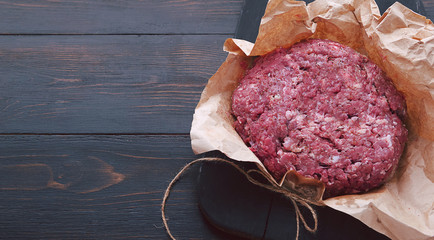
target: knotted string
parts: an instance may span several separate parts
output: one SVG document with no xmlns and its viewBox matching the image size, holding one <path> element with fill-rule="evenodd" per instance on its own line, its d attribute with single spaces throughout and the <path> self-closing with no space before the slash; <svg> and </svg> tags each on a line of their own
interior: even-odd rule
<svg viewBox="0 0 434 240">
<path fill-rule="evenodd" d="M 207 157 L 194 160 L 183 167 L 172 180 L 169 184 L 164 194 L 162 204 L 161 210 L 163 223 L 167 233 L 171 239 L 175 240 L 175 238 L 172 234 L 168 226 L 167 220 L 165 214 L 165 208 L 167 200 L 174 185 L 180 178 L 185 171 L 193 165 L 200 162 L 222 162 L 226 163 L 230 165 L 236 169 L 241 173 L 252 183 L 258 186 L 262 187 L 271 191 L 279 193 L 283 195 L 290 200 L 294 207 L 296 218 L 296 240 L 298 240 L 299 236 L 300 226 L 300 221 L 302 222 L 306 230 L 314 234 L 317 230 L 318 224 L 318 220 L 316 211 L 310 205 L 324 206 L 319 202 L 313 201 L 304 198 L 283 188 L 277 184 L 275 182 L 271 177 L 267 175 L 262 172 L 255 169 L 248 170 L 247 172 L 237 165 L 231 161 L 220 158 Z M 298 206 L 298 203 L 305 207 L 309 210 L 313 218 L 314 222 L 314 226 L 310 227 L 307 223 L 305 219 Z M 252 173 L 259 174 L 269 181 L 267 185 L 258 181 L 251 176 Z"/>
</svg>

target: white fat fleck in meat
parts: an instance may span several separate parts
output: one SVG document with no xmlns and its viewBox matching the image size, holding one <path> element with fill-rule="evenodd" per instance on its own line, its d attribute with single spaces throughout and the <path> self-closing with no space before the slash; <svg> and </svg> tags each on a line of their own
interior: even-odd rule
<svg viewBox="0 0 434 240">
<path fill-rule="evenodd" d="M 285 115 L 286 119 L 290 120 L 291 119 L 294 117 L 298 114 L 297 111 L 293 110 L 289 110 L 285 112 Z"/>
<path fill-rule="evenodd" d="M 388 136 L 382 137 L 378 140 L 384 143 L 387 143 L 384 145 L 387 145 L 387 148 L 391 148 L 393 146 L 392 137 L 391 135 L 386 135 Z"/>
<path fill-rule="evenodd" d="M 353 83 L 352 86 L 353 89 L 358 89 L 362 88 L 362 84 L 358 83 Z"/>
<path fill-rule="evenodd" d="M 257 87 L 257 85 L 255 84 L 249 84 L 247 88 L 246 86 L 246 90 L 249 89 L 256 89 Z"/>
<path fill-rule="evenodd" d="M 331 159 L 332 164 L 333 163 L 337 163 L 339 161 L 340 157 L 341 156 L 332 156 Z"/>
<path fill-rule="evenodd" d="M 323 121 L 330 122 L 334 122 L 336 119 L 333 117 L 327 117 L 323 119 L 325 120 Z"/>
<path fill-rule="evenodd" d="M 386 141 L 387 141 L 389 149 L 391 146 L 392 148 L 392 142 L 391 138 L 392 136 L 391 135 L 387 135 L 386 137 Z"/>
<path fill-rule="evenodd" d="M 276 95 L 272 95 L 270 96 L 270 100 L 278 99 L 282 99 L 281 98 L 280 94 L 274 94 Z"/>
<path fill-rule="evenodd" d="M 362 129 L 358 129 L 357 132 L 357 133 L 362 134 L 364 134 L 368 132 L 369 130 L 365 128 L 360 128 Z"/>
<path fill-rule="evenodd" d="M 314 122 L 318 123 L 324 121 L 324 114 L 322 113 L 317 113 L 319 112 L 315 113 L 315 115 Z"/>
<path fill-rule="evenodd" d="M 302 115 L 300 114 L 296 116 L 295 119 L 297 123 L 298 124 L 302 124 L 303 121 L 306 117 L 306 115 Z"/>
<path fill-rule="evenodd" d="M 380 125 L 388 123 L 389 122 L 385 119 L 378 119 L 374 122 L 379 125 Z"/>
</svg>

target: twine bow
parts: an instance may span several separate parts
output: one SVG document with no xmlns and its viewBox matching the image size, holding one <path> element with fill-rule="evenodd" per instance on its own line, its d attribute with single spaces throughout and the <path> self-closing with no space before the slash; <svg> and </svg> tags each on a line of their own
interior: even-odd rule
<svg viewBox="0 0 434 240">
<path fill-rule="evenodd" d="M 296 240 L 298 240 L 299 236 L 300 226 L 300 221 L 302 222 L 306 230 L 312 233 L 316 233 L 318 226 L 318 219 L 316 211 L 310 205 L 323 206 L 323 204 L 319 202 L 312 201 L 304 198 L 282 187 L 277 184 L 267 175 L 260 171 L 253 169 L 246 171 L 234 163 L 230 161 L 220 158 L 207 157 L 194 160 L 183 167 L 172 180 L 169 184 L 164 194 L 162 204 L 161 210 L 163 223 L 167 233 L 171 239 L 175 240 L 175 238 L 172 234 L 168 226 L 167 220 L 165 214 L 165 208 L 167 200 L 174 185 L 180 178 L 185 171 L 193 165 L 200 162 L 221 162 L 226 163 L 230 165 L 236 169 L 246 177 L 251 183 L 269 190 L 273 192 L 276 192 L 281 194 L 290 200 L 294 207 L 296 216 L 296 223 L 297 227 L 296 232 Z M 314 226 L 310 227 L 307 223 L 299 208 L 298 203 L 305 207 L 309 210 L 313 218 L 314 222 Z M 258 181 L 251 176 L 252 173 L 257 173 L 264 177 L 268 182 L 268 184 L 265 184 Z"/>
</svg>

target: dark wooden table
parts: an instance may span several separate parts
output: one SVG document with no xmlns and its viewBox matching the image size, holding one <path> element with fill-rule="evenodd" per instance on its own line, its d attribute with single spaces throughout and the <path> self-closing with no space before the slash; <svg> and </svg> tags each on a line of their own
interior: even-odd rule
<svg viewBox="0 0 434 240">
<path fill-rule="evenodd" d="M 126 239 L 130 238 L 167 239 L 160 215 L 160 206 L 163 193 L 169 182 L 181 167 L 196 158 L 191 150 L 189 135 L 193 111 L 207 80 L 217 69 L 226 56 L 221 47 L 225 39 L 234 36 L 244 0 L 173 0 L 169 1 L 147 0 L 2 0 L 0 7 L 0 239 Z M 184 239 L 225 239 L 229 237 L 205 222 L 197 206 L 197 193 L 196 188 L 198 172 L 192 169 L 176 186 L 168 203 L 167 212 L 174 235 Z M 425 9 L 429 17 L 434 15 L 433 0 L 426 0 Z"/>
</svg>

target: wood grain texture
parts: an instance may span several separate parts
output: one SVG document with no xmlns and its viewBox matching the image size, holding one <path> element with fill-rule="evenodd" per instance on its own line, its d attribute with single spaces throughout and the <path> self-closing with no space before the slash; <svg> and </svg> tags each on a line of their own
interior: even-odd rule
<svg viewBox="0 0 434 240">
<path fill-rule="evenodd" d="M 183 165 L 195 158 L 191 150 L 188 136 L 0 136 L 0 235 L 0 239 L 124 239 L 131 238 L 154 239 L 165 239 L 166 235 L 162 225 L 160 214 L 160 205 L 163 193 L 169 181 Z M 199 239 L 222 239 L 209 228 L 203 220 L 197 205 L 197 194 L 195 188 L 199 168 L 193 168 L 175 187 L 167 206 L 167 216 L 174 235 L 182 239 L 192 238 Z"/>
<path fill-rule="evenodd" d="M 166 1 L 152 0 L 140 0 L 136 1 L 122 0 L 94 0 L 90 1 L 80 0 L 1 0 L 0 5 L 0 34 L 127 34 L 131 33 L 152 34 L 165 34 L 218 33 L 234 33 L 242 4 L 242 0 L 170 0 Z"/>
<path fill-rule="evenodd" d="M 223 41 L 234 34 L 244 0 L 133 0 L 0 0 L 0 239 L 167 239 L 160 215 L 160 205 L 163 192 L 170 180 L 183 165 L 196 158 L 191 151 L 188 134 L 194 108 L 208 79 L 227 56 L 222 50 Z M 198 209 L 197 183 L 198 173 L 194 167 L 175 187 L 167 206 L 167 215 L 173 233 L 177 239 L 231 239 L 226 235 L 210 227 L 202 217 Z M 424 0 L 427 11 L 433 10 L 431 0 Z M 65 135 L 44 135 L 61 133 Z"/>
<path fill-rule="evenodd" d="M 434 1 L 432 0 L 421 0 L 423 4 L 423 7 L 426 13 L 426 17 L 432 21 L 434 20 Z"/>
<path fill-rule="evenodd" d="M 202 91 L 207 81 L 216 71 L 227 55 L 222 49 L 223 42 L 228 36 L 194 36 L 184 35 L 180 36 L 0 36 L 0 133 L 7 133 L 189 133 L 193 112 Z"/>
</svg>

